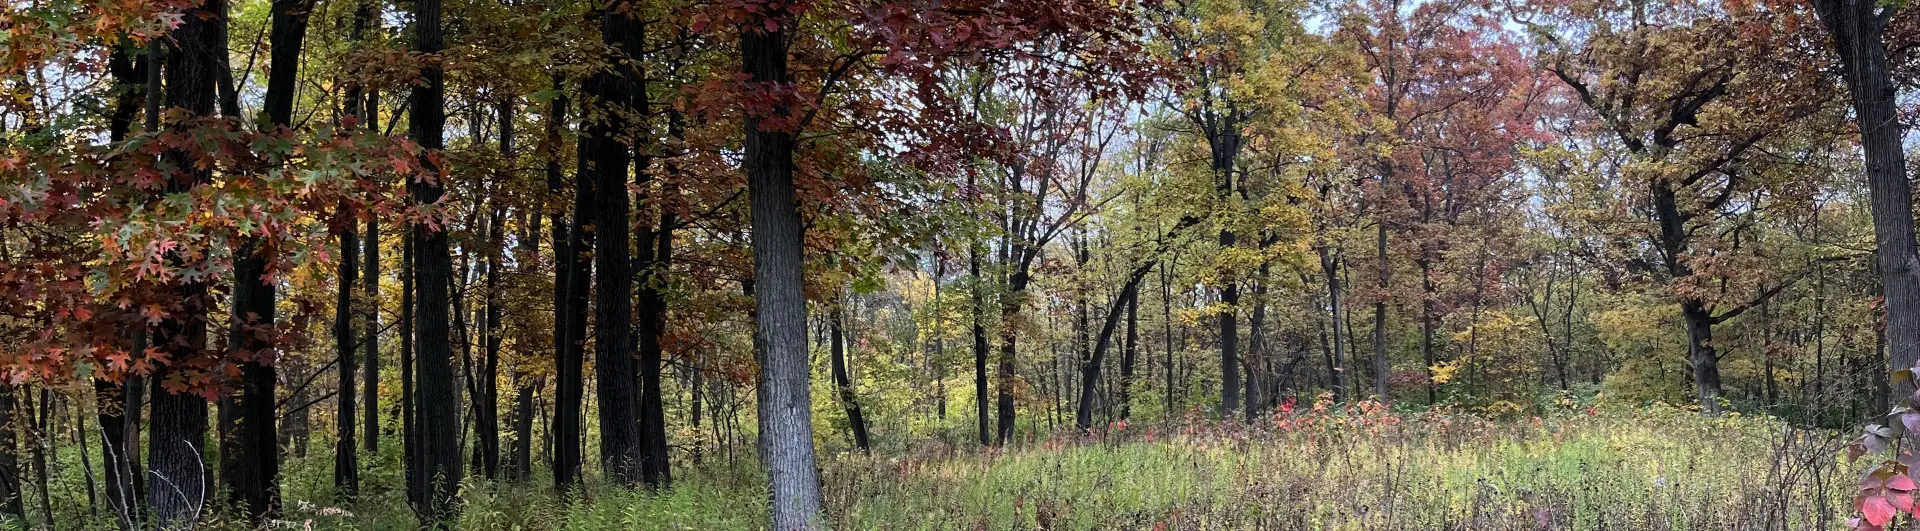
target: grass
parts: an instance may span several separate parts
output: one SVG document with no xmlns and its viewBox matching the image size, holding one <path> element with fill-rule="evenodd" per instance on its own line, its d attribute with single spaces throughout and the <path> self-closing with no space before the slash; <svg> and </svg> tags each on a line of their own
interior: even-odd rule
<svg viewBox="0 0 1920 531">
<path fill-rule="evenodd" d="M 1002 452 L 931 442 L 878 455 L 830 451 L 822 457 L 824 500 L 834 530 L 1280 529 L 1383 530 L 1657 529 L 1661 530 L 1836 529 L 1844 522 L 1855 468 L 1837 460 L 1838 435 L 1797 430 L 1767 418 L 1707 417 L 1668 407 L 1564 412 L 1554 416 L 1491 420 L 1442 410 L 1401 414 L 1366 405 L 1352 411 L 1305 409 L 1252 427 L 1195 422 L 1107 427 L 1091 437 L 1054 437 Z M 629 492 L 589 483 L 585 496 L 564 501 L 548 488 L 468 482 L 460 530 L 761 529 L 765 515 L 763 477 L 751 463 L 709 463 L 678 469 L 674 488 L 663 493 Z M 294 529 L 411 529 L 414 523 L 400 490 L 397 444 L 368 459 L 362 498 L 344 508 L 331 505 L 329 456 L 319 452 L 288 462 L 283 527 Z M 83 488 L 54 493 L 64 529 L 110 527 L 85 516 Z M 237 529 L 231 518 L 215 515 L 206 528 Z"/>
</svg>

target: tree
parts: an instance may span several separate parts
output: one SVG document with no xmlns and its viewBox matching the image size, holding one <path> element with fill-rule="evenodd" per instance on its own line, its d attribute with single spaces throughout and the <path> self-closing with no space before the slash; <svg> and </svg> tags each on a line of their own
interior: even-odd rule
<svg viewBox="0 0 1920 531">
<path fill-rule="evenodd" d="M 1782 47 L 1792 34 L 1748 29 L 1772 28 L 1780 14 L 1748 7 L 1722 15 L 1703 14 L 1684 5 L 1645 9 L 1601 3 L 1591 10 L 1544 6 L 1533 24 L 1549 45 L 1545 65 L 1592 114 L 1587 130 L 1602 144 L 1622 150 L 1623 157 L 1592 169 L 1620 186 L 1619 197 L 1628 198 L 1638 220 L 1612 219 L 1632 228 L 1627 238 L 1645 243 L 1649 256 L 1629 256 L 1629 267 L 1664 280 L 1669 295 L 1680 306 L 1688 340 L 1688 356 L 1698 400 L 1704 411 L 1718 413 L 1723 389 L 1713 328 L 1764 302 L 1784 286 L 1761 286 L 1753 268 L 1734 266 L 1738 239 L 1707 239 L 1702 235 L 1722 232 L 1748 214 L 1770 207 L 1774 198 L 1787 205 L 1799 204 L 1792 194 L 1804 193 L 1781 180 L 1790 165 L 1773 146 L 1795 142 L 1796 131 L 1828 111 L 1823 79 L 1809 71 L 1773 68 L 1766 55 Z M 1592 17 L 1607 17 L 1605 25 Z"/>
<path fill-rule="evenodd" d="M 1875 251 L 1885 305 L 1886 327 L 1891 367 L 1909 367 L 1920 364 L 1920 277 L 1916 265 L 1920 252 L 1916 250 L 1911 184 L 1907 176 L 1903 143 L 1904 129 L 1897 118 L 1897 96 L 1885 41 L 1887 27 L 1900 6 L 1853 0 L 1813 0 L 1814 11 L 1828 33 L 1839 57 L 1844 81 L 1848 89 L 1864 156 L 1876 244 Z"/>
<path fill-rule="evenodd" d="M 446 231 L 435 223 L 416 223 L 410 231 L 415 247 L 412 268 L 417 290 L 415 336 L 418 369 L 416 376 L 418 431 L 417 472 L 422 489 L 420 513 L 423 520 L 444 527 L 454 515 L 457 489 L 460 479 L 457 417 L 449 322 L 452 264 Z M 431 174 L 424 179 L 409 181 L 414 208 L 426 208 L 442 198 L 445 170 L 436 151 L 444 148 L 445 104 L 445 78 L 442 66 L 429 62 L 420 68 L 421 83 L 414 88 L 411 98 L 410 136 L 423 152 L 421 165 Z M 440 0 L 419 0 L 414 3 L 414 50 L 424 54 L 435 54 L 444 49 Z"/>
<path fill-rule="evenodd" d="M 152 325 L 151 344 L 170 360 L 153 376 L 163 384 L 151 387 L 151 429 L 147 454 L 150 459 L 148 501 L 154 525 L 161 529 L 189 528 L 195 525 L 211 496 L 210 470 L 201 458 L 208 429 L 208 401 L 204 396 L 188 392 L 187 380 L 195 368 L 188 364 L 206 361 L 208 294 L 204 281 L 183 281 L 173 287 L 174 303 L 167 316 Z M 201 2 L 171 35 L 174 43 L 165 68 L 165 106 L 183 110 L 190 119 L 214 115 L 215 87 L 223 61 L 215 54 L 226 23 L 219 0 Z M 193 167 L 193 154 L 183 149 L 170 149 L 165 158 L 177 168 L 167 179 L 166 193 L 186 193 L 211 181 L 212 171 Z M 184 132 L 196 122 L 179 122 L 172 129 Z M 186 258 L 175 252 L 169 261 L 183 266 Z"/>
</svg>

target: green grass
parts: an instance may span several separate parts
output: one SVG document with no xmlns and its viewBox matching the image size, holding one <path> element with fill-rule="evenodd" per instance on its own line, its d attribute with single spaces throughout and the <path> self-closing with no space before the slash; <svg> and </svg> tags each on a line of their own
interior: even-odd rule
<svg viewBox="0 0 1920 531">
<path fill-rule="evenodd" d="M 1133 425 L 1088 438 L 1057 437 L 1000 453 L 930 442 L 874 456 L 828 450 L 822 454 L 823 494 L 835 530 L 1100 529 L 1500 530 L 1541 529 L 1834 529 L 1843 523 L 1855 467 L 1836 461 L 1837 435 L 1794 430 L 1768 418 L 1705 418 L 1673 408 L 1655 407 L 1497 421 L 1440 412 L 1300 413 L 1257 427 L 1192 424 Z M 464 488 L 460 530 L 762 529 L 765 516 L 764 477 L 753 464 L 711 462 L 676 469 L 675 488 L 661 493 L 629 492 L 592 482 L 572 500 L 556 496 L 543 475 L 524 487 L 470 480 Z M 331 503 L 330 456 L 318 451 L 286 463 L 284 526 L 296 529 L 413 529 L 402 490 L 397 445 L 367 457 L 362 498 L 342 508 Z M 90 516 L 78 474 L 60 474 L 53 493 L 61 529 L 107 529 L 111 523 Z M 206 529 L 240 529 L 229 516 L 213 515 Z M 77 454 L 62 452 L 60 461 L 78 467 Z M 30 499 L 29 514 L 37 520 L 41 510 Z"/>
</svg>

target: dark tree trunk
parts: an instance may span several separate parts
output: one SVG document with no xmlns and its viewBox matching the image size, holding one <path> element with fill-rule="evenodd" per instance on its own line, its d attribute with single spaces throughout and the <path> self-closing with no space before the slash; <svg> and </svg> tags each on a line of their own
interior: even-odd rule
<svg viewBox="0 0 1920 531">
<path fill-rule="evenodd" d="M 203 458 L 208 430 L 208 401 L 192 391 L 172 392 L 161 385 L 153 385 L 152 412 L 148 456 L 151 461 L 149 499 L 153 526 L 163 530 L 193 527 L 211 496 L 211 469 Z M 189 13 L 171 35 L 175 48 L 168 56 L 166 106 L 184 110 L 191 118 L 213 115 L 216 86 L 223 61 L 217 53 L 225 23 L 218 0 L 207 0 L 196 11 L 214 16 Z M 184 377 L 189 370 L 180 366 L 203 355 L 207 342 L 207 285 L 197 282 L 182 282 L 173 290 L 179 307 L 153 327 L 152 344 L 166 353 L 170 361 L 153 374 L 157 382 Z M 211 170 L 193 168 L 171 176 L 167 193 L 184 193 L 211 180 Z M 166 155 L 179 168 L 192 168 L 193 155 L 176 149 Z M 183 257 L 169 256 L 174 266 L 185 266 Z"/>
<path fill-rule="evenodd" d="M 1388 378 L 1389 364 L 1386 345 L 1386 304 L 1384 300 L 1379 300 L 1374 303 L 1374 328 L 1372 332 L 1373 349 L 1372 374 L 1375 399 L 1385 401 L 1388 396 Z M 1378 286 L 1381 298 L 1385 296 L 1389 289 L 1389 264 L 1387 254 L 1387 228 L 1383 220 L 1378 227 L 1376 243 L 1376 250 L 1378 254 Z M 1382 189 L 1386 188 L 1383 181 Z"/>
<path fill-rule="evenodd" d="M 333 479 L 336 499 L 344 503 L 354 502 L 358 491 L 358 469 L 356 428 L 359 418 L 355 410 L 357 340 L 352 326 L 357 317 L 354 312 L 353 293 L 357 283 L 359 241 L 354 228 L 357 224 L 348 205 L 343 202 L 339 207 L 340 214 L 347 217 L 339 236 L 340 259 L 338 266 L 336 309 L 334 332 L 339 380 L 336 422 L 338 438 L 336 442 Z"/>
<path fill-rule="evenodd" d="M 461 475 L 457 435 L 458 423 L 449 334 L 449 288 L 452 270 L 447 232 L 419 225 L 412 228 L 416 243 L 415 272 L 419 284 L 417 338 L 419 368 L 417 378 L 421 481 L 425 484 L 423 520 L 437 526 L 445 527 L 456 512 L 456 492 Z M 413 140 L 428 152 L 443 149 L 445 81 L 443 69 L 436 63 L 430 63 L 421 70 L 421 80 L 412 93 L 410 125 Z M 428 54 L 439 53 L 443 48 L 440 0 L 416 0 L 413 26 L 415 51 Z M 437 180 L 411 182 L 413 201 L 428 205 L 442 198 L 443 185 Z M 428 171 L 441 173 L 433 157 L 422 157 Z"/>
<path fill-rule="evenodd" d="M 1152 267 L 1151 262 L 1135 269 L 1117 297 L 1110 306 L 1091 353 L 1081 367 L 1079 397 L 1075 418 L 1075 428 L 1084 433 L 1091 428 L 1096 389 L 1105 357 L 1111 343 L 1112 336 L 1127 309 L 1137 295 L 1140 284 Z"/>
<path fill-rule="evenodd" d="M 482 338 L 484 351 L 478 386 L 482 398 L 474 407 L 481 458 L 480 466 L 486 479 L 493 480 L 499 478 L 500 462 L 500 437 L 498 407 L 498 373 L 502 340 L 502 319 L 504 310 L 500 296 L 499 278 L 503 264 L 502 256 L 505 243 L 505 209 L 495 206 L 489 225 L 489 236 L 483 298 L 485 309 Z M 507 141 L 503 135 L 503 148 Z"/>
<path fill-rule="evenodd" d="M 1689 360 L 1699 400 L 1704 412 L 1711 414 L 1721 411 L 1718 400 L 1722 393 L 1722 384 L 1718 366 L 1719 356 L 1714 346 L 1712 333 L 1713 319 L 1705 305 L 1698 300 L 1684 300 L 1682 304 L 1682 313 L 1689 341 Z"/>
<path fill-rule="evenodd" d="M 1130 419 L 1131 390 L 1134 380 L 1138 355 L 1137 354 L 1139 340 L 1138 331 L 1138 308 L 1139 304 L 1138 287 L 1133 295 L 1127 299 L 1125 342 L 1123 348 L 1123 357 L 1118 388 L 1119 394 L 1119 417 L 1123 420 Z"/>
<path fill-rule="evenodd" d="M 574 216 L 583 221 L 582 232 L 591 232 L 595 244 L 593 258 L 598 280 L 594 283 L 596 388 L 598 393 L 601 466 L 609 479 L 631 489 L 639 483 L 639 445 L 635 356 L 632 334 L 632 278 L 630 255 L 632 225 L 629 219 L 630 199 L 626 188 L 632 152 L 620 139 L 630 129 L 629 113 L 634 111 L 632 95 L 637 89 L 623 73 L 604 69 L 587 81 L 588 102 L 599 110 L 587 124 L 581 142 L 585 144 L 580 181 L 594 180 L 591 187 L 578 188 L 576 201 L 579 205 Z M 641 37 L 641 29 L 624 2 L 615 2 L 601 14 L 602 39 L 616 54 Z"/>
<path fill-rule="evenodd" d="M 640 462 L 642 481 L 654 488 L 668 487 L 671 483 L 671 469 L 664 408 L 662 378 L 663 349 L 661 341 L 665 334 L 667 309 L 664 290 L 673 250 L 673 225 L 678 222 L 670 210 L 663 209 L 659 222 L 659 229 L 653 232 L 655 244 L 650 253 L 643 245 L 642 253 L 646 267 L 640 274 L 639 301 L 639 364 Z M 698 428 L 700 408 L 700 368 L 696 366 L 693 370 L 692 424 Z"/>
<path fill-rule="evenodd" d="M 58 450 L 50 446 L 57 440 L 51 436 L 52 395 L 49 389 L 41 387 L 37 404 L 32 399 L 32 395 L 28 395 L 27 411 L 30 419 L 37 419 L 29 440 L 36 479 L 35 486 L 43 517 L 43 528 L 52 529 L 55 524 L 50 489 L 50 474 L 47 455 Z"/>
<path fill-rule="evenodd" d="M 1016 424 L 1016 408 L 1013 390 L 1016 376 L 1017 334 L 1017 324 L 1025 300 L 1024 290 L 1029 281 L 1030 275 L 1023 263 L 1015 265 L 1007 284 L 1007 291 L 1002 295 L 1000 336 L 1001 342 L 1000 357 L 998 361 L 996 375 L 999 385 L 997 396 L 997 410 L 998 416 L 996 444 L 1004 446 L 1014 439 Z M 1024 247 L 1016 244 L 1011 256 L 1022 256 L 1026 254 Z"/>
<path fill-rule="evenodd" d="M 1244 419 L 1250 424 L 1254 422 L 1263 404 L 1260 395 L 1261 383 L 1259 371 L 1266 359 L 1265 326 L 1270 265 L 1262 262 L 1253 289 L 1253 306 L 1249 320 L 1249 344 L 1244 365 L 1246 374 Z"/>
<path fill-rule="evenodd" d="M 969 245 L 969 274 L 974 284 L 970 289 L 972 301 L 970 308 L 972 344 L 974 364 L 974 383 L 977 413 L 979 439 L 982 446 L 990 445 L 992 441 L 988 379 L 988 363 L 989 343 L 984 321 L 986 308 L 978 245 Z"/>
<path fill-rule="evenodd" d="M 1160 276 L 1162 291 L 1163 326 L 1164 338 L 1164 368 L 1165 414 L 1168 419 L 1173 418 L 1176 401 L 1174 392 L 1175 386 L 1175 364 L 1174 331 L 1175 322 L 1172 318 L 1171 309 L 1172 292 L 1170 274 L 1173 263 L 1160 266 Z"/>
<path fill-rule="evenodd" d="M 564 207 L 550 206 L 555 258 L 554 312 L 555 386 L 554 413 L 549 427 L 554 484 L 557 490 L 565 492 L 578 480 L 581 466 L 580 411 L 583 389 L 583 377 L 586 292 L 590 263 L 580 257 L 586 246 L 577 241 L 581 231 L 570 228 L 572 218 L 566 217 Z M 553 83 L 556 92 L 562 94 L 550 102 L 546 136 L 548 197 L 557 197 L 565 188 L 560 159 L 567 102 L 561 79 L 556 73 Z"/>
<path fill-rule="evenodd" d="M 418 340 L 414 333 L 415 291 L 414 287 L 415 245 L 413 231 L 409 228 L 403 235 L 403 253 L 400 274 L 402 286 L 401 301 L 401 380 L 402 388 L 401 401 L 403 457 L 405 461 L 405 478 L 409 503 L 417 511 L 423 510 L 425 488 L 421 472 L 419 429 L 414 376 L 417 364 L 414 354 Z"/>
<path fill-rule="evenodd" d="M 802 227 L 793 183 L 795 132 L 773 127 L 790 119 L 792 109 L 781 103 L 770 109 L 747 114 L 743 164 L 747 172 L 751 215 L 757 331 L 756 348 L 762 361 L 761 387 L 767 390 L 758 407 L 765 429 L 763 438 L 771 488 L 771 528 L 782 531 L 822 529 L 821 498 L 813 442 L 806 330 L 807 310 L 803 292 L 803 268 Z M 787 27 L 793 15 L 770 5 L 771 12 L 759 14 L 742 24 L 740 50 L 747 83 L 778 85 L 792 82 L 787 69 Z"/>
<path fill-rule="evenodd" d="M 1319 251 L 1322 269 L 1327 286 L 1330 304 L 1328 309 L 1330 329 L 1328 333 L 1331 337 L 1333 358 L 1330 372 L 1337 397 L 1343 400 L 1352 400 L 1357 393 L 1357 386 L 1350 385 L 1351 378 L 1347 371 L 1347 343 L 1344 331 L 1345 323 L 1343 291 L 1338 271 L 1339 267 L 1339 259 L 1323 246 Z"/>
<path fill-rule="evenodd" d="M 139 520 L 138 509 L 143 494 L 136 484 L 139 477 L 136 452 L 138 447 L 129 437 L 129 411 L 142 403 L 137 396 L 129 396 L 126 383 L 116 384 L 98 377 L 94 382 L 98 421 L 100 425 L 104 484 L 107 501 L 116 525 L 123 530 L 133 530 Z M 5 427 L 6 419 L 0 418 L 0 511 L 19 495 L 17 481 L 11 484 L 6 482 L 17 479 L 17 472 L 12 461 L 14 447 L 11 427 Z M 0 415 L 10 415 L 13 406 L 10 388 L 0 387 Z M 137 340 L 135 347 L 144 350 Z M 134 377 L 130 376 L 124 381 L 131 382 Z"/>
<path fill-rule="evenodd" d="M 1436 318 L 1435 300 L 1437 296 L 1437 287 L 1433 280 L 1433 269 L 1431 260 L 1421 259 L 1418 264 L 1421 270 L 1423 294 L 1421 305 L 1421 351 L 1429 378 L 1425 386 L 1429 405 L 1437 403 L 1437 385 L 1431 380 L 1432 370 L 1438 363 L 1436 356 L 1435 334 Z M 1566 390 L 1565 363 L 1553 345 L 1553 339 L 1542 321 L 1542 332 L 1547 335 L 1547 341 L 1551 356 L 1559 369 L 1561 390 Z"/>
<path fill-rule="evenodd" d="M 1833 38 L 1833 42 L 1840 57 L 1862 139 L 1876 240 L 1876 256 L 1886 307 L 1886 325 L 1891 369 L 1905 369 L 1920 363 L 1920 277 L 1920 254 L 1916 254 L 1916 244 L 1911 185 L 1905 166 L 1904 132 L 1900 119 L 1896 93 L 1883 36 L 1890 19 L 1900 7 L 1869 0 L 1813 0 L 1816 13 Z M 1908 382 L 1899 389 L 1902 394 L 1912 391 L 1915 384 Z"/>
<path fill-rule="evenodd" d="M 15 394 L 17 390 L 13 385 L 0 385 L 0 513 L 24 522 L 25 517 L 21 479 L 18 461 L 18 451 L 17 434 L 21 432 L 22 426 L 17 422 L 19 407 Z M 132 522 L 121 522 L 122 529 L 131 529 L 135 527 Z"/>
<path fill-rule="evenodd" d="M 380 282 L 380 245 L 378 216 L 370 216 L 367 225 L 367 233 L 363 236 L 364 248 L 363 292 L 366 301 L 364 311 L 364 359 L 362 363 L 364 378 L 362 393 L 364 414 L 364 423 L 362 435 L 363 449 L 370 453 L 377 453 L 380 436 L 379 379 L 381 367 L 378 350 L 381 327 L 379 286 Z"/>
<path fill-rule="evenodd" d="M 532 456 L 533 418 L 536 413 L 535 407 L 534 392 L 537 382 L 516 381 L 516 389 L 514 426 L 515 438 L 509 480 L 518 483 L 528 482 L 532 475 Z"/>
<path fill-rule="evenodd" d="M 838 398 L 844 408 L 849 421 L 855 447 L 863 452 L 871 452 L 868 431 L 848 369 L 844 317 L 845 310 L 841 308 L 832 308 L 829 312 L 831 371 L 838 394 Z"/>
<path fill-rule="evenodd" d="M 138 411 L 128 415 L 129 408 L 139 408 L 143 402 L 135 391 L 131 396 L 127 391 L 140 376 L 130 374 L 117 384 L 96 375 L 94 382 L 98 420 L 101 425 L 103 476 L 108 503 L 117 526 L 124 530 L 135 530 L 141 498 L 145 497 L 141 485 L 137 442 L 129 437 L 128 419 L 139 419 Z M 157 102 L 158 94 L 149 90 L 147 83 L 152 82 L 156 89 L 160 69 L 157 64 L 159 41 L 155 39 L 145 55 L 136 61 L 130 55 L 133 49 L 130 42 L 116 47 L 110 59 L 110 71 L 117 86 L 118 95 L 109 126 L 110 142 L 116 145 L 124 141 L 130 132 L 134 117 L 149 100 Z M 0 425 L 0 509 L 21 518 L 13 426 L 7 425 L 15 406 L 11 388 L 0 387 Z M 145 327 L 135 327 L 128 333 L 132 352 L 145 351 Z"/>
<path fill-rule="evenodd" d="M 230 340 L 236 349 L 235 358 L 250 361 L 241 364 L 242 377 L 238 392 L 223 402 L 220 415 L 225 437 L 222 441 L 222 478 L 234 504 L 239 504 L 255 525 L 269 521 L 278 511 L 278 471 L 276 394 L 277 374 L 271 360 L 253 357 L 273 348 L 276 287 L 264 278 L 271 249 L 262 248 L 256 239 L 245 243 L 235 264 Z M 279 0 L 272 2 L 269 68 L 264 108 L 269 123 L 275 127 L 291 126 L 299 60 L 313 3 L 303 0 Z M 356 31 L 364 25 L 356 15 Z"/>
</svg>

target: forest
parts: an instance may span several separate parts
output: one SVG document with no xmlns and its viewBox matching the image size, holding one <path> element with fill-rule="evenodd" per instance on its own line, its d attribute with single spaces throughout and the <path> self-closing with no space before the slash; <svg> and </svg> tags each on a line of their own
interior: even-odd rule
<svg viewBox="0 0 1920 531">
<path fill-rule="evenodd" d="M 453 529 L 1315 530 L 1920 529 L 1920 268 L 1906 122 L 1920 113 L 1920 9 L 1876 0 L 6 0 L 0 21 L 0 528 L 44 530 Z"/>
</svg>

